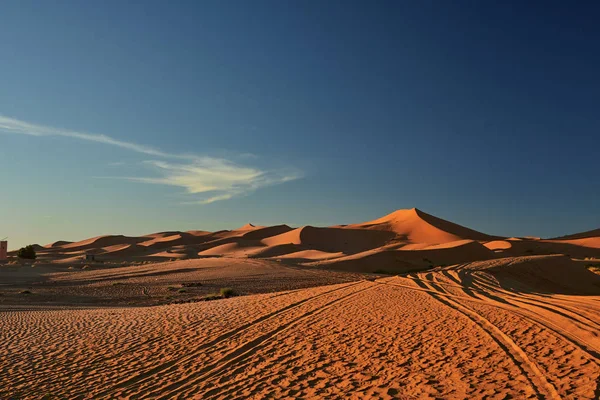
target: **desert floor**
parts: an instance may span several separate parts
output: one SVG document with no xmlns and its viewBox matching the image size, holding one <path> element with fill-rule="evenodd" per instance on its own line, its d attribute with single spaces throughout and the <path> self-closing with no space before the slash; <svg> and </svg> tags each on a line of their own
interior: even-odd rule
<svg viewBox="0 0 600 400">
<path fill-rule="evenodd" d="M 132 398 L 138 399 L 293 398 L 508 399 L 596 399 L 600 397 L 600 287 L 597 276 L 563 256 L 507 257 L 459 264 L 426 271 L 386 277 L 288 267 L 274 262 L 215 260 L 176 261 L 168 264 L 65 272 L 28 268 L 2 271 L 11 275 L 11 285 L 0 286 L 0 398 L 37 399 L 42 397 L 72 399 Z M 193 299 L 227 285 L 245 295 L 220 300 L 146 306 L 139 305 Z M 170 284 L 200 281 L 201 285 L 171 294 Z M 104 305 L 106 297 L 116 299 L 117 307 Z M 20 294 L 20 287 L 30 287 L 31 294 Z"/>
<path fill-rule="evenodd" d="M 158 305 L 194 301 L 205 296 L 219 292 L 220 288 L 230 287 L 239 295 L 247 295 L 292 290 L 360 280 L 373 274 L 334 271 L 291 265 L 273 261 L 257 259 L 207 258 L 122 266 L 98 264 L 85 265 L 80 264 L 68 270 L 60 264 L 37 264 L 33 266 L 11 265 L 0 267 L 0 310 L 7 307 L 44 308 L 76 305 L 81 307 Z"/>
</svg>

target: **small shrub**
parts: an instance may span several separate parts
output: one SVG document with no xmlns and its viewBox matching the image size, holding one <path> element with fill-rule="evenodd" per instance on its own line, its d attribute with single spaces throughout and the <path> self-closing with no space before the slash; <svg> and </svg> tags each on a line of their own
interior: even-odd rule
<svg viewBox="0 0 600 400">
<path fill-rule="evenodd" d="M 178 288 L 178 293 L 185 293 L 188 291 L 184 288 L 180 288 L 179 290 Z"/>
<path fill-rule="evenodd" d="M 24 290 L 19 293 L 21 294 L 31 294 L 32 292 L 28 290 Z"/>
<path fill-rule="evenodd" d="M 35 260 L 37 257 L 35 249 L 32 244 L 19 249 L 17 253 L 17 256 L 22 259 L 28 259 Z"/>
<path fill-rule="evenodd" d="M 125 284 L 122 282 L 114 282 L 110 285 L 115 286 L 121 286 Z"/>
<path fill-rule="evenodd" d="M 217 300 L 222 298 L 222 296 L 218 294 L 216 294 L 212 293 L 214 294 L 209 294 L 203 297 L 202 300 L 205 301 Z"/>
<path fill-rule="evenodd" d="M 185 282 L 187 283 L 182 283 L 181 286 L 186 287 L 199 287 L 203 285 L 199 282 Z"/>
<path fill-rule="evenodd" d="M 220 292 L 221 297 L 226 298 L 228 298 L 236 295 L 235 291 L 231 288 L 222 288 L 221 287 Z"/>
<path fill-rule="evenodd" d="M 168 286 L 167 289 L 169 291 L 175 291 L 179 289 L 180 288 L 178 288 L 174 286 Z"/>
</svg>

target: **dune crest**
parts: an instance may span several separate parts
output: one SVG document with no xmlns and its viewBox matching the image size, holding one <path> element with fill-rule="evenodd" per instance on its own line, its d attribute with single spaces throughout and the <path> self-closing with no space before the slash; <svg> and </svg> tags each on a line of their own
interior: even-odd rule
<svg viewBox="0 0 600 400">
<path fill-rule="evenodd" d="M 497 238 L 430 215 L 416 208 L 399 210 L 378 219 L 359 224 L 349 225 L 348 227 L 379 230 L 386 230 L 391 231 L 403 239 L 413 243 L 443 243 L 466 239 L 475 240 L 493 240 Z"/>
<path fill-rule="evenodd" d="M 264 226 L 248 223 L 236 229 L 213 232 L 198 230 L 186 231 L 164 231 L 136 237 L 117 235 L 100 236 L 76 242 L 59 241 L 38 249 L 40 260 L 65 264 L 83 259 L 86 254 L 93 254 L 98 260 L 113 261 L 164 261 L 172 258 L 183 259 L 213 257 L 274 259 L 293 264 L 368 272 L 379 269 L 397 273 L 435 266 L 509 256 L 564 254 L 580 258 L 600 257 L 600 238 L 597 230 L 551 239 L 544 239 L 529 237 L 507 238 L 486 234 L 434 216 L 416 208 L 397 210 L 378 219 L 360 223 L 327 227 L 306 226 L 295 228 L 285 225 Z"/>
</svg>

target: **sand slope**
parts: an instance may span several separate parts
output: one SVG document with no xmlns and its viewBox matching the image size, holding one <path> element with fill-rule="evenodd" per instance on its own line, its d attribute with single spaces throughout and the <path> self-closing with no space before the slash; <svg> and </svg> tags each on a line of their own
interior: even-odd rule
<svg viewBox="0 0 600 400">
<path fill-rule="evenodd" d="M 489 235 L 484 234 L 436 217 L 426 213 L 416 208 L 406 210 L 398 210 L 390 214 L 376 220 L 347 226 L 347 228 L 356 228 L 382 230 L 394 232 L 399 237 L 410 242 L 423 243 L 442 243 L 455 241 L 464 239 L 479 240 L 491 240 L 497 238 Z"/>
<path fill-rule="evenodd" d="M 592 230 L 584 232 L 568 235 L 560 237 L 554 238 L 551 240 L 569 240 L 573 239 L 594 238 L 599 238 L 600 236 L 600 228 L 598 229 Z"/>
<path fill-rule="evenodd" d="M 248 224 L 236 229 L 216 232 L 196 231 L 174 231 L 160 232 L 137 237 L 118 235 L 101 236 L 77 242 L 59 241 L 38 249 L 39 261 L 59 263 L 65 265 L 84 263 L 83 259 L 86 254 L 94 254 L 99 262 L 160 262 L 175 259 L 189 259 L 210 257 L 275 259 L 290 264 L 310 266 L 325 266 L 340 270 L 371 272 L 375 270 L 385 270 L 389 272 L 404 272 L 435 266 L 494 258 L 536 255 L 564 254 L 574 258 L 585 259 L 600 257 L 600 229 L 553 239 L 543 239 L 530 237 L 518 238 L 501 238 L 476 231 L 413 208 L 404 210 L 398 210 L 376 220 L 356 224 L 321 227 L 308 226 L 293 228 L 287 225 L 264 226 Z"/>
</svg>

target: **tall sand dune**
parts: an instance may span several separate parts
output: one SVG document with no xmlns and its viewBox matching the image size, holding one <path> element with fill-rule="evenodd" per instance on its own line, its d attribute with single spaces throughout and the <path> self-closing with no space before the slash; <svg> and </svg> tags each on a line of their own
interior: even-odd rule
<svg viewBox="0 0 600 400">
<path fill-rule="evenodd" d="M 406 210 L 398 210 L 381 218 L 371 221 L 358 224 L 348 225 L 347 228 L 389 231 L 395 233 L 399 238 L 410 242 L 423 243 L 443 243 L 466 239 L 487 241 L 498 239 L 498 237 L 491 236 L 433 216 L 415 208 Z"/>
<path fill-rule="evenodd" d="M 301 245 L 312 249 L 329 252 L 342 252 L 348 254 L 359 252 L 382 246 L 394 238 L 394 235 L 386 231 L 381 231 L 358 229 L 334 228 L 320 228 L 309 226 L 304 226 L 279 235 L 263 239 L 263 243 L 269 245 L 292 244 Z"/>
</svg>

